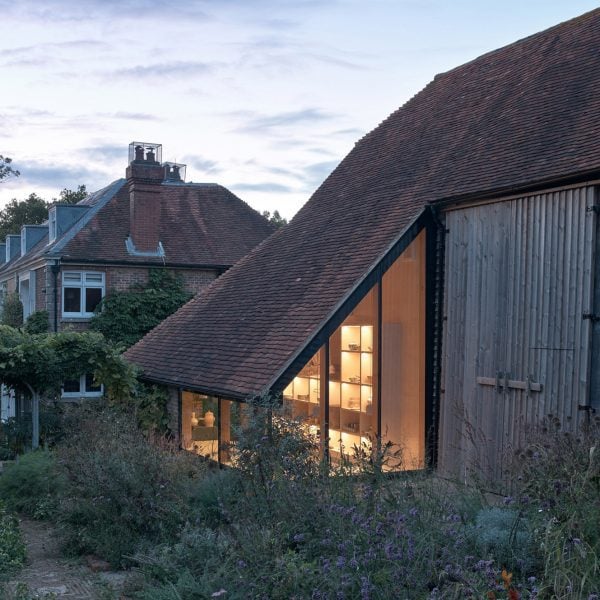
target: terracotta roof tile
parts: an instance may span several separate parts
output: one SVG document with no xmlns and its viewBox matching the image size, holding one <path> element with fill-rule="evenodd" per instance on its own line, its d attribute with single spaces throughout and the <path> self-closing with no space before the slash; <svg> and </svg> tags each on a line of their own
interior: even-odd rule
<svg viewBox="0 0 600 600">
<path fill-rule="evenodd" d="M 238 397 L 260 393 L 270 386 L 292 356 L 304 347 L 350 292 L 429 202 L 472 195 L 484 196 L 600 171 L 600 19 L 600 10 L 594 11 L 488 54 L 439 76 L 358 143 L 290 223 L 271 237 L 127 352 L 126 357 L 142 367 L 147 378 Z"/>
</svg>

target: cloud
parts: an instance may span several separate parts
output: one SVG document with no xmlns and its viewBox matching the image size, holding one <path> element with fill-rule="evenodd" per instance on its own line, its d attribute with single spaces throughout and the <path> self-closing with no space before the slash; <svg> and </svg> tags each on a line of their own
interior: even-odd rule
<svg viewBox="0 0 600 600">
<path fill-rule="evenodd" d="M 68 187 L 77 184 L 97 182 L 100 174 L 85 167 L 60 164 L 50 164 L 40 163 L 36 161 L 29 161 L 23 164 L 19 164 L 18 168 L 21 172 L 20 183 L 26 182 L 30 184 L 48 187 Z"/>
<path fill-rule="evenodd" d="M 125 165 L 128 160 L 128 145 L 106 144 L 101 143 L 88 147 L 79 149 L 80 154 L 94 159 L 95 160 L 101 159 L 104 161 L 120 161 Z"/>
<path fill-rule="evenodd" d="M 233 184 L 229 186 L 231 189 L 243 192 L 255 192 L 278 193 L 289 193 L 294 191 L 291 187 L 281 184 L 273 182 L 262 182 L 260 183 L 243 183 Z"/>
<path fill-rule="evenodd" d="M 197 170 L 207 174 L 217 174 L 222 172 L 222 169 L 216 161 L 208 159 L 198 155 L 185 155 L 182 159 L 184 163 Z"/>
<path fill-rule="evenodd" d="M 147 113 L 129 112 L 123 111 L 119 111 L 115 113 L 99 113 L 98 116 L 118 119 L 140 121 L 162 121 L 161 117 Z"/>
<path fill-rule="evenodd" d="M 54 50 L 67 50 L 71 51 L 76 50 L 91 50 L 110 49 L 111 46 L 108 43 L 94 40 L 71 40 L 71 41 L 47 43 L 43 43 L 35 45 L 22 46 L 0 50 L 0 57 L 19 57 L 36 52 L 50 52 Z"/>
<path fill-rule="evenodd" d="M 137 79 L 176 77 L 180 77 L 202 75 L 209 73 L 217 64 L 194 61 L 172 61 L 147 65 L 139 65 L 129 68 L 119 69 L 106 74 L 110 77 Z"/>
<path fill-rule="evenodd" d="M 16 3 L 12 0 L 0 0 L 0 10 L 4 17 L 10 16 L 23 17 L 45 21 L 65 22 L 72 21 L 86 21 L 102 15 L 113 18 L 133 18 L 137 20 L 160 17 L 167 17 L 171 21 L 180 21 L 192 18 L 196 20 L 207 20 L 211 18 L 202 7 L 202 2 L 192 0 L 181 3 L 175 7 L 170 0 L 80 0 L 76 3 L 71 0 L 46 0 L 42 3 L 30 0 L 20 0 Z"/>
<path fill-rule="evenodd" d="M 306 181 L 309 185 L 314 186 L 318 185 L 323 182 L 330 173 L 336 168 L 339 163 L 338 159 L 330 161 L 324 161 L 307 165 L 304 169 L 306 176 Z"/>
<path fill-rule="evenodd" d="M 230 113 L 231 116 L 246 117 L 247 122 L 235 130 L 244 133 L 255 133 L 260 132 L 303 124 L 303 125 L 337 119 L 339 115 L 327 112 L 317 108 L 307 108 L 301 110 L 264 115 L 242 111 L 235 113 Z"/>
</svg>

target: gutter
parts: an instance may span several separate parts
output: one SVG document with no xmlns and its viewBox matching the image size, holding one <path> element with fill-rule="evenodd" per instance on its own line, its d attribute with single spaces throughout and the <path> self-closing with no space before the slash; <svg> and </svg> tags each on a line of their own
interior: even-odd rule
<svg viewBox="0 0 600 600">
<path fill-rule="evenodd" d="M 133 261 L 129 262 L 125 260 L 80 259 L 74 258 L 68 258 L 62 257 L 62 264 L 71 264 L 75 265 L 82 264 L 102 265 L 111 266 L 119 266 L 131 268 L 139 267 L 178 268 L 212 270 L 216 270 L 221 274 L 231 268 L 232 264 L 226 264 L 186 263 L 176 263 L 152 261 Z"/>
<path fill-rule="evenodd" d="M 142 374 L 137 376 L 140 380 L 152 383 L 164 385 L 177 388 L 179 390 L 184 390 L 204 394 L 210 396 L 214 396 L 225 399 L 243 402 L 247 402 L 255 397 L 259 397 L 259 394 L 244 394 L 212 388 L 204 387 L 200 387 L 192 385 L 188 385 L 181 381 L 175 381 L 163 378 Z M 135 362 L 130 360 L 128 361 L 135 366 Z"/>
</svg>

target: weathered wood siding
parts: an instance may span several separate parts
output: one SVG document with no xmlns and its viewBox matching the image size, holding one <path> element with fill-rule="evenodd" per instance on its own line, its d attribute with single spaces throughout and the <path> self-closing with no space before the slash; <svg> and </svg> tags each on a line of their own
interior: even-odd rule
<svg viewBox="0 0 600 600">
<path fill-rule="evenodd" d="M 594 188 L 580 187 L 447 211 L 445 320 L 439 458 L 440 470 L 446 474 L 467 480 L 474 473 L 491 481 L 501 481 L 511 451 L 523 444 L 529 425 L 540 423 L 546 418 L 558 419 L 564 429 L 573 430 L 587 417 L 577 406 L 589 401 L 591 321 L 582 315 L 592 310 L 595 230 L 596 213 L 586 209 L 594 204 Z M 526 390 L 528 382 L 541 384 L 541 391 Z"/>
</svg>

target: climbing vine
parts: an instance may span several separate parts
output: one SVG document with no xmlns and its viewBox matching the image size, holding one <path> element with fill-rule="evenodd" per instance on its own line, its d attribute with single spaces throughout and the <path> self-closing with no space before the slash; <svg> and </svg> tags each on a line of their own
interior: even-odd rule
<svg viewBox="0 0 600 600">
<path fill-rule="evenodd" d="M 148 332 L 190 299 L 191 295 L 184 289 L 182 279 L 176 275 L 164 269 L 150 269 L 149 280 L 146 286 L 138 286 L 124 292 L 112 292 L 104 298 L 90 324 L 90 328 L 103 334 L 106 338 L 119 345 L 126 347 L 133 345 Z"/>
</svg>

